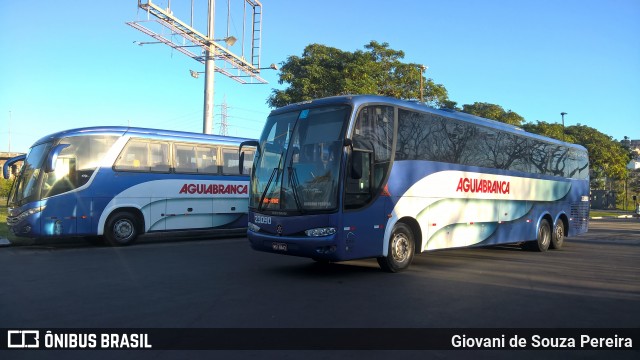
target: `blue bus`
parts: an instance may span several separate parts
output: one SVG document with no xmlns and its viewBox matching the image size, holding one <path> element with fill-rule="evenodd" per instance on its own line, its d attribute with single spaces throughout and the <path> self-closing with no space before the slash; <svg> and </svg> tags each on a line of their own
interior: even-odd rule
<svg viewBox="0 0 640 360">
<path fill-rule="evenodd" d="M 339 96 L 294 104 L 271 111 L 259 140 L 246 143 L 257 147 L 250 182 L 248 238 L 254 250 L 306 257 L 321 261 L 339 261 L 375 257 L 382 269 L 392 273 L 409 267 L 415 253 L 441 249 L 519 243 L 532 250 L 560 249 L 566 235 L 576 235 L 587 231 L 589 208 L 589 164 L 587 150 L 583 147 L 528 133 L 517 127 L 459 112 L 434 109 L 419 103 L 377 96 Z"/>
<path fill-rule="evenodd" d="M 154 129 L 109 126 L 81 128 L 63 131 L 47 136 L 34 143 L 27 154 L 8 160 L 4 167 L 4 177 L 8 176 L 8 168 L 17 161 L 25 162 L 9 193 L 7 223 L 12 233 L 19 237 L 35 238 L 81 236 L 91 239 L 103 239 L 112 246 L 129 245 L 139 234 L 160 231 L 201 230 L 225 233 L 246 233 L 249 178 L 239 168 L 238 144 L 249 139 Z M 253 158 L 253 150 L 246 149 L 244 156 Z"/>
</svg>

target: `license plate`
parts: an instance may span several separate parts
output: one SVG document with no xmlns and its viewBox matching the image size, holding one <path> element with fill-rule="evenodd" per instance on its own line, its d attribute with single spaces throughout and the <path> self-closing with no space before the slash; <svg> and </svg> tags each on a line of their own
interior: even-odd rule
<svg viewBox="0 0 640 360">
<path fill-rule="evenodd" d="M 272 249 L 276 251 L 287 251 L 287 244 L 285 243 L 281 243 L 276 242 L 272 243 Z"/>
</svg>

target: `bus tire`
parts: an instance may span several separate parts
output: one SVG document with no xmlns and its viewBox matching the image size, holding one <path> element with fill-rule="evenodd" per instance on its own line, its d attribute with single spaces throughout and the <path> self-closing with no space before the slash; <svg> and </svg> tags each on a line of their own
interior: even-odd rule
<svg viewBox="0 0 640 360">
<path fill-rule="evenodd" d="M 119 212 L 111 215 L 105 227 L 104 236 L 107 244 L 114 246 L 124 246 L 132 244 L 135 240 L 138 234 L 138 221 L 135 215 L 129 212 L 123 211 L 125 212 Z"/>
<path fill-rule="evenodd" d="M 547 251 L 550 245 L 552 234 L 551 227 L 547 219 L 542 219 L 539 226 L 536 240 L 530 241 L 525 243 L 525 249 L 532 251 L 543 252 Z"/>
<path fill-rule="evenodd" d="M 564 241 L 565 233 L 565 228 L 563 220 L 559 218 L 555 225 L 550 244 L 550 248 L 553 249 L 561 249 L 563 245 Z"/>
<path fill-rule="evenodd" d="M 410 227 L 403 223 L 397 223 L 392 231 L 389 243 L 388 254 L 389 255 L 377 258 L 378 263 L 382 270 L 393 273 L 406 270 L 411 263 L 415 252 L 415 242 L 413 234 Z"/>
</svg>

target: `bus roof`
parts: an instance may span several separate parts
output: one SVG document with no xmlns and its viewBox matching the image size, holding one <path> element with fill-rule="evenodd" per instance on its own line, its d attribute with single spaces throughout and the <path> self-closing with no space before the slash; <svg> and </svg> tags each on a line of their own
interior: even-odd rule
<svg viewBox="0 0 640 360">
<path fill-rule="evenodd" d="M 369 104 L 382 103 L 409 109 L 417 111 L 430 113 L 465 122 L 488 127 L 511 133 L 512 133 L 547 142 L 574 148 L 586 151 L 584 147 L 578 144 L 569 143 L 540 135 L 528 132 L 519 127 L 493 120 L 461 112 L 451 110 L 435 109 L 417 101 L 402 100 L 394 98 L 376 95 L 346 95 L 310 100 L 288 105 L 274 110 L 270 113 L 273 115 L 290 111 L 303 107 L 312 107 L 336 104 L 348 104 L 357 108 L 362 105 Z"/>
<path fill-rule="evenodd" d="M 123 136 L 125 135 L 137 137 L 183 141 L 202 141 L 224 145 L 236 145 L 244 141 L 253 139 L 218 135 L 197 133 L 159 129 L 117 126 L 98 126 L 94 127 L 87 127 L 70 129 L 51 134 L 44 137 L 35 142 L 33 146 L 56 139 L 64 137 L 88 135 L 88 134 L 97 135 L 110 135 Z"/>
</svg>

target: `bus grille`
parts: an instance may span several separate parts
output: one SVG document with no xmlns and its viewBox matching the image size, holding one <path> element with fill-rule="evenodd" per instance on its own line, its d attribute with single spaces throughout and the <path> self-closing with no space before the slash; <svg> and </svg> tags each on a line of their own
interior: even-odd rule
<svg viewBox="0 0 640 360">
<path fill-rule="evenodd" d="M 589 216 L 589 202 L 579 202 L 571 204 L 571 217 L 573 219 L 570 230 L 571 234 L 586 232 L 588 228 Z"/>
</svg>

